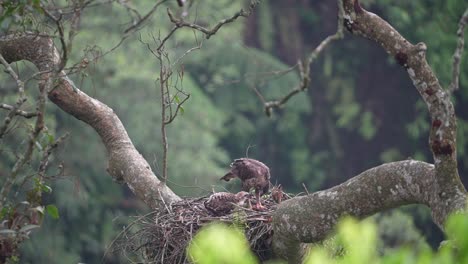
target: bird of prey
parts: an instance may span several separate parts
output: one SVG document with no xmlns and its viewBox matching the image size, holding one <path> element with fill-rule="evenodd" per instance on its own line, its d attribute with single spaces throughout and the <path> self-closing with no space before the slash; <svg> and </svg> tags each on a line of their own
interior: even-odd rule
<svg viewBox="0 0 468 264">
<path fill-rule="evenodd" d="M 225 215 L 231 212 L 235 207 L 235 205 L 242 206 L 244 205 L 244 203 L 251 195 L 247 192 L 242 191 L 236 194 L 225 192 L 220 192 L 212 194 L 209 198 L 204 204 L 205 208 L 209 211 L 214 215 L 218 216 Z"/>
<path fill-rule="evenodd" d="M 270 184 L 270 172 L 268 167 L 263 163 L 257 160 L 248 158 L 242 158 L 234 160 L 231 164 L 231 170 L 220 179 L 223 180 L 228 181 L 234 178 L 240 178 L 242 185 L 242 190 L 248 192 L 253 188 L 255 190 L 256 198 L 256 202 L 255 209 L 260 210 L 265 209 L 261 204 L 260 200 L 260 196 L 268 192 Z"/>
<path fill-rule="evenodd" d="M 271 191 L 271 195 L 274 201 L 279 204 L 282 200 L 284 198 L 283 189 L 281 184 L 280 184 L 277 186 L 273 187 Z"/>
</svg>

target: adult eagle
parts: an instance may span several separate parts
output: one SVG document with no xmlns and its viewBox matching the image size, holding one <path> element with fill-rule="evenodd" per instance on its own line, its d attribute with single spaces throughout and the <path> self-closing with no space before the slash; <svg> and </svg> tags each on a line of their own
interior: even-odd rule
<svg viewBox="0 0 468 264">
<path fill-rule="evenodd" d="M 218 216 L 225 215 L 231 212 L 236 206 L 234 205 L 243 206 L 245 201 L 250 197 L 250 193 L 243 191 L 236 194 L 225 192 L 220 192 L 212 194 L 209 198 L 204 204 L 205 208 L 214 215 Z"/>
<path fill-rule="evenodd" d="M 242 183 L 242 190 L 248 192 L 253 188 L 255 189 L 256 198 L 257 200 L 255 208 L 259 210 L 265 209 L 261 204 L 260 200 L 260 196 L 268 192 L 270 184 L 270 172 L 268 167 L 263 163 L 257 160 L 248 158 L 242 158 L 234 160 L 231 164 L 231 170 L 220 179 L 223 180 L 228 181 L 235 177 L 239 178 Z"/>
</svg>

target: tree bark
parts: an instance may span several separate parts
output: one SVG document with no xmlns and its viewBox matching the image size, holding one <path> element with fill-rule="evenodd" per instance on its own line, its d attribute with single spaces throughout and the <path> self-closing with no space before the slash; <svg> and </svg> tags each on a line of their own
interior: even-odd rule
<svg viewBox="0 0 468 264">
<path fill-rule="evenodd" d="M 450 213 L 465 209 L 467 194 L 458 174 L 456 148 L 456 118 L 450 96 L 442 87 L 425 58 L 427 48 L 424 43 L 412 44 L 390 25 L 378 16 L 363 9 L 358 0 L 342 0 L 345 12 L 344 24 L 348 31 L 354 35 L 361 36 L 377 43 L 389 54 L 393 56 L 400 65 L 405 68 L 415 87 L 426 104 L 432 121 L 429 139 L 429 145 L 433 153 L 434 165 L 418 161 L 404 161 L 386 164 L 369 170 L 331 189 L 292 199 L 281 204 L 273 215 L 274 235 L 274 247 L 277 253 L 291 263 L 299 263 L 302 256 L 301 243 L 317 242 L 325 238 L 341 216 L 346 215 L 362 218 L 383 210 L 409 204 L 424 204 L 430 208 L 434 222 L 442 229 L 445 221 Z"/>
<path fill-rule="evenodd" d="M 78 119 L 90 125 L 100 136 L 107 150 L 109 156 L 108 163 L 108 172 L 118 183 L 126 183 L 136 196 L 146 203 L 150 208 L 155 209 L 181 199 L 156 177 L 147 162 L 135 148 L 122 123 L 118 117 L 110 107 L 79 90 L 63 71 L 56 75 L 52 89 L 48 93 L 49 99 L 63 110 Z M 60 64 L 60 57 L 51 37 L 32 33 L 23 33 L 5 36 L 0 39 L 0 52 L 8 63 L 24 60 L 32 62 L 41 73 L 41 79 L 51 78 Z"/>
</svg>

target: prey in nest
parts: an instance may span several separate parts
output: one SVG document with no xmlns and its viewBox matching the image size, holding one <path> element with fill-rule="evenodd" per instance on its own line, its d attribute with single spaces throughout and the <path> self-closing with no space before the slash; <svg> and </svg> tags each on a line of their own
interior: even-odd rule
<svg viewBox="0 0 468 264">
<path fill-rule="evenodd" d="M 280 186 L 275 186 L 271 193 L 262 197 L 263 211 L 258 211 L 237 205 L 223 213 L 215 212 L 206 208 L 205 203 L 210 200 L 210 196 L 195 198 L 187 198 L 177 203 L 169 204 L 163 209 L 141 217 L 133 223 L 134 228 L 129 227 L 121 233 L 113 246 L 113 251 L 125 254 L 131 258 L 137 257 L 147 263 L 189 263 L 186 257 L 186 249 L 190 241 L 200 228 L 212 222 L 221 222 L 234 225 L 241 229 L 243 229 L 253 251 L 261 261 L 272 258 L 271 241 L 273 233 L 271 224 L 272 214 L 279 202 L 289 199 L 291 197 L 283 192 Z M 253 198 L 248 198 L 254 202 L 258 202 Z M 240 194 L 243 198 L 246 194 Z"/>
</svg>

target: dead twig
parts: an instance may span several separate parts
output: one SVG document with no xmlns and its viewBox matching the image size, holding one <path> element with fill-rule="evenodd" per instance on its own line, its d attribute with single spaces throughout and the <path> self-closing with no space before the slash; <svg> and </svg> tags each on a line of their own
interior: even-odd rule
<svg viewBox="0 0 468 264">
<path fill-rule="evenodd" d="M 255 8 L 261 1 L 256 0 L 252 0 L 247 10 L 242 9 L 240 10 L 230 17 L 220 21 L 210 29 L 204 27 L 197 24 L 184 21 L 182 18 L 176 19 L 170 9 L 166 9 L 171 22 L 175 24 L 175 28 L 187 27 L 192 28 L 205 34 L 206 39 L 208 39 L 212 36 L 216 34 L 221 27 L 225 25 L 233 22 L 240 17 L 248 17 L 252 13 Z"/>
<path fill-rule="evenodd" d="M 344 11 L 343 6 L 341 0 L 337 0 L 338 5 L 339 9 L 338 14 L 338 25 L 337 30 L 334 34 L 327 37 L 311 52 L 304 62 L 300 61 L 298 63 L 298 69 L 300 76 L 300 81 L 296 88 L 293 89 L 287 94 L 281 98 L 274 100 L 266 101 L 261 97 L 259 95 L 258 90 L 256 93 L 264 103 L 264 111 L 267 116 L 271 116 L 273 110 L 281 107 L 289 101 L 292 97 L 301 92 L 306 91 L 309 86 L 310 80 L 310 66 L 329 44 L 336 40 L 342 39 L 343 35 L 343 19 Z"/>
<path fill-rule="evenodd" d="M 16 110 L 14 113 L 14 115 L 18 115 L 27 118 L 31 118 L 37 116 L 37 112 L 29 112 L 17 109 Z M 1 105 L 0 103 L 0 108 L 7 110 L 11 110 L 15 109 L 15 106 L 13 106 L 6 104 L 2 103 Z"/>
<path fill-rule="evenodd" d="M 453 57 L 452 76 L 452 80 L 449 86 L 448 91 L 451 93 L 459 89 L 459 85 L 460 65 L 464 47 L 464 29 L 466 25 L 468 22 L 468 8 L 467 8 L 461 18 L 460 17 L 459 26 L 457 32 L 458 39 L 457 46 L 454 53 Z"/>
</svg>

